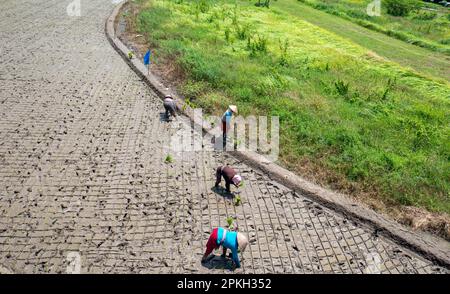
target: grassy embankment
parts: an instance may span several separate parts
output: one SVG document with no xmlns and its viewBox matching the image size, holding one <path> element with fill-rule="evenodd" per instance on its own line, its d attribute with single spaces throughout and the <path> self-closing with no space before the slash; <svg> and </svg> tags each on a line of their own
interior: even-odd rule
<svg viewBox="0 0 450 294">
<path fill-rule="evenodd" d="M 136 19 L 136 27 L 154 49 L 157 64 L 174 65 L 184 73 L 180 89 L 183 95 L 210 113 L 219 114 L 231 103 L 238 105 L 241 114 L 275 115 L 280 117 L 281 129 L 280 139 L 281 163 L 293 170 L 342 191 L 372 199 L 372 203 L 412 205 L 426 208 L 430 211 L 449 213 L 450 139 L 450 87 L 448 82 L 434 80 L 391 62 L 381 59 L 366 49 L 349 40 L 320 28 L 275 6 L 269 9 L 256 7 L 250 1 L 224 2 L 220 1 L 154 0 L 140 2 L 143 7 Z"/>
<path fill-rule="evenodd" d="M 385 34 L 371 30 L 343 18 L 315 9 L 296 0 L 274 1 L 271 7 L 279 9 L 295 18 L 299 18 L 352 41 L 357 44 L 374 52 L 378 55 L 384 58 L 398 63 L 404 67 L 408 67 L 418 72 L 437 78 L 450 81 L 450 56 L 424 48 L 390 37 Z"/>
<path fill-rule="evenodd" d="M 354 22 L 360 25 L 375 31 L 380 32 L 415 45 L 450 55 L 450 9 L 438 5 L 417 0 L 409 0 L 415 1 L 420 8 L 412 11 L 406 16 L 402 17 L 389 15 L 383 2 L 380 16 L 369 16 L 366 11 L 367 6 L 373 0 L 297 0 L 300 2 L 321 10 Z"/>
</svg>

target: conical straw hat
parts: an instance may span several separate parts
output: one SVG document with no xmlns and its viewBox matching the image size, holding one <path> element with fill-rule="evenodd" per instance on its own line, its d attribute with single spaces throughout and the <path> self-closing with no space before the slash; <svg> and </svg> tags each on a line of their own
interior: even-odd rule
<svg viewBox="0 0 450 294">
<path fill-rule="evenodd" d="M 246 236 L 243 234 L 239 232 L 238 231 L 237 236 L 238 246 L 240 250 L 241 253 L 244 252 L 245 249 L 248 244 L 248 240 Z"/>
<path fill-rule="evenodd" d="M 230 105 L 229 108 L 233 113 L 237 114 L 238 112 L 237 106 L 235 105 Z"/>
</svg>

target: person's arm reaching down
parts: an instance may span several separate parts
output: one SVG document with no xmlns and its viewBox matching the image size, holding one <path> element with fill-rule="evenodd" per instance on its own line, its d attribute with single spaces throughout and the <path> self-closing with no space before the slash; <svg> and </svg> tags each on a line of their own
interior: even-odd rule
<svg viewBox="0 0 450 294">
<path fill-rule="evenodd" d="M 240 262 L 238 254 L 238 250 L 237 248 L 233 248 L 231 249 L 232 253 L 232 259 L 234 262 L 236 266 L 236 268 L 240 268 Z"/>
</svg>

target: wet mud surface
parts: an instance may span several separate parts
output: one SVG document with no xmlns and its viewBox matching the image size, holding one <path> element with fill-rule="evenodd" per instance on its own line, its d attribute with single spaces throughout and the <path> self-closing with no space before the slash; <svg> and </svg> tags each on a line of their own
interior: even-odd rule
<svg viewBox="0 0 450 294">
<path fill-rule="evenodd" d="M 319 272 L 352 273 L 376 272 L 393 273 L 443 273 L 447 271 L 365 228 L 274 182 L 261 172 L 253 169 L 224 153 L 208 148 L 199 152 L 170 150 L 171 140 L 182 124 L 189 124 L 188 118 L 180 117 L 168 122 L 159 118 L 163 108 L 161 100 L 144 84 L 113 49 L 104 35 L 104 23 L 114 7 L 110 0 L 81 1 L 81 17 L 68 17 L 66 11 L 67 1 L 45 1 L 7 0 L 0 3 L 0 51 L 0 200 L 0 269 L 19 273 L 67 273 L 70 261 L 67 256 L 74 252 L 80 255 L 82 273 L 229 273 L 229 261 L 220 257 L 220 251 L 204 266 L 200 262 L 209 234 L 214 227 L 225 226 L 227 217 L 235 217 L 241 231 L 248 235 L 251 243 L 243 255 L 242 267 L 234 272 L 255 273 L 308 273 Z M 228 163 L 240 172 L 246 183 L 239 191 L 243 203 L 236 207 L 230 197 L 225 197 L 213 189 L 216 167 Z M 172 164 L 164 161 L 169 153 L 173 158 Z"/>
</svg>

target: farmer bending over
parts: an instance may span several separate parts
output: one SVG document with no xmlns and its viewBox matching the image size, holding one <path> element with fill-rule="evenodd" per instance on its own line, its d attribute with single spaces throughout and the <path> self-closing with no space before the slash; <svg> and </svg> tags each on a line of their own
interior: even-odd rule
<svg viewBox="0 0 450 294">
<path fill-rule="evenodd" d="M 171 95 L 166 95 L 163 103 L 165 110 L 165 114 L 167 118 L 169 118 L 169 114 L 175 117 L 176 117 L 176 112 L 178 109 L 178 108 L 174 100 Z"/>
<path fill-rule="evenodd" d="M 239 174 L 238 176 L 237 172 L 234 169 L 227 165 L 228 166 L 221 166 L 217 168 L 216 173 L 216 178 L 215 187 L 217 188 L 221 182 L 221 178 L 223 177 L 225 181 L 226 191 L 229 193 L 231 193 L 230 189 L 230 185 L 231 183 L 237 187 L 241 186 L 242 178 Z"/>
<path fill-rule="evenodd" d="M 221 227 L 214 229 L 210 236 L 206 245 L 206 250 L 204 254 L 202 259 L 202 263 L 206 261 L 208 257 L 214 249 L 218 249 L 221 245 L 223 248 L 223 252 L 222 257 L 226 256 L 227 249 L 230 249 L 232 253 L 232 259 L 235 267 L 238 268 L 240 267 L 240 262 L 238 254 L 238 247 L 241 253 L 244 251 L 248 243 L 247 237 L 243 234 L 238 232 L 228 231 Z"/>
</svg>

